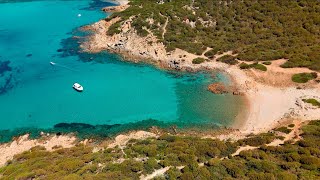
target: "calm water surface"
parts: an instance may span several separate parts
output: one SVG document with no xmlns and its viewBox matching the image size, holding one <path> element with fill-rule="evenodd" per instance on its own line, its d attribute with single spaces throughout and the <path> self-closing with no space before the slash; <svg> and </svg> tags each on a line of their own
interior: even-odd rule
<svg viewBox="0 0 320 180">
<path fill-rule="evenodd" d="M 112 4 L 107 2 L 84 0 L 75 1 L 52 0 L 16 2 L 5 3 L 0 0 L 0 130 L 13 130 L 19 128 L 50 128 L 59 123 L 84 123 L 92 125 L 105 125 L 138 123 L 144 120 L 153 119 L 164 124 L 176 124 L 183 127 L 187 126 L 230 125 L 242 106 L 242 100 L 238 97 L 230 95 L 214 95 L 206 90 L 207 85 L 215 81 L 228 81 L 227 77 L 217 72 L 214 79 L 210 74 L 201 73 L 193 74 L 175 74 L 162 71 L 147 65 L 139 65 L 121 62 L 121 58 L 113 54 L 103 53 L 92 55 L 78 53 L 78 45 L 79 39 L 75 37 L 83 35 L 77 30 L 81 26 L 92 23 L 106 16 L 99 8 Z M 84 92 L 78 93 L 72 89 L 72 84 L 77 81 L 85 87 Z M 57 62 L 57 66 L 50 66 L 49 61 Z"/>
</svg>

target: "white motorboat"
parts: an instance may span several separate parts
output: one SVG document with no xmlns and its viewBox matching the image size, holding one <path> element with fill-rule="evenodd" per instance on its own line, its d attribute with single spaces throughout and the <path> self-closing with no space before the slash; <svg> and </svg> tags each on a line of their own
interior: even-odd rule
<svg viewBox="0 0 320 180">
<path fill-rule="evenodd" d="M 83 85 L 82 87 L 79 83 L 75 83 L 74 82 L 73 87 L 76 91 L 81 92 L 83 91 Z"/>
<path fill-rule="evenodd" d="M 54 66 L 55 65 L 57 64 L 53 62 L 50 62 L 50 64 Z"/>
</svg>

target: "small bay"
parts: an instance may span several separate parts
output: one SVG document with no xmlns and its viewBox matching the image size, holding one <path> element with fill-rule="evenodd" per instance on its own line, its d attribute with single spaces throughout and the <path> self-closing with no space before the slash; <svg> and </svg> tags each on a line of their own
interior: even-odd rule
<svg viewBox="0 0 320 180">
<path fill-rule="evenodd" d="M 205 73 L 178 73 L 163 71 L 149 65 L 124 62 L 118 55 L 105 52 L 93 55 L 80 53 L 78 46 L 82 35 L 77 28 L 93 23 L 108 15 L 100 11 L 100 8 L 113 4 L 96 0 L 76 0 L 72 1 L 58 0 L 54 1 L 45 0 L 41 1 L 19 1 L 13 2 L 0 1 L 0 131 L 11 131 L 24 128 L 49 129 L 60 123 L 81 123 L 94 126 L 99 125 L 119 125 L 142 128 L 145 121 L 146 126 L 155 125 L 175 124 L 179 127 L 203 126 L 208 127 L 231 125 L 243 106 L 243 98 L 230 95 L 215 95 L 207 91 L 207 84 L 218 81 L 229 81 L 227 76 L 219 72 Z M 84 90 L 81 94 L 73 90 L 72 86 L 76 81 L 84 86 Z M 56 66 L 50 65 L 50 61 L 56 62 Z M 121 130 L 129 128 L 119 128 Z"/>
</svg>

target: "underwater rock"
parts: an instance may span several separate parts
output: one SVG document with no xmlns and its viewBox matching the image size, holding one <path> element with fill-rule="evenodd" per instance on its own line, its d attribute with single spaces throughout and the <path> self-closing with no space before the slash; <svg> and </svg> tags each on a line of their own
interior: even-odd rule
<svg viewBox="0 0 320 180">
<path fill-rule="evenodd" d="M 31 57 L 33 55 L 31 54 L 27 54 L 26 57 Z"/>
<path fill-rule="evenodd" d="M 11 61 L 0 61 L 0 75 L 2 75 L 6 72 L 8 71 L 12 71 L 12 68 L 9 66 L 10 62 Z"/>
<path fill-rule="evenodd" d="M 71 129 L 80 129 L 78 128 L 83 129 L 94 128 L 94 126 L 89 124 L 81 123 L 59 123 L 55 125 L 54 124 L 54 128 L 58 128 Z"/>
<path fill-rule="evenodd" d="M 220 83 L 215 83 L 208 85 L 208 90 L 213 93 L 216 94 L 224 94 L 229 92 L 228 89 L 224 84 Z"/>
</svg>

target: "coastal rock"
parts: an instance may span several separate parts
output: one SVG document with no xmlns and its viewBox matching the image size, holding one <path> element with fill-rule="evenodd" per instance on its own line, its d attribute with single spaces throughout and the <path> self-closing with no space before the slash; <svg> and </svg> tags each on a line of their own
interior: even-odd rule
<svg viewBox="0 0 320 180">
<path fill-rule="evenodd" d="M 227 88 L 224 84 L 220 83 L 212 83 L 214 84 L 210 84 L 208 87 L 208 90 L 213 93 L 216 94 L 223 94 L 228 93 L 228 89 Z"/>
<path fill-rule="evenodd" d="M 110 6 L 103 8 L 102 7 L 102 11 L 107 12 L 119 12 L 124 10 L 130 6 L 127 5 L 122 5 L 118 6 Z"/>
<path fill-rule="evenodd" d="M 243 96 L 245 94 L 243 92 L 237 91 L 233 91 L 232 94 L 234 95 Z"/>
</svg>

